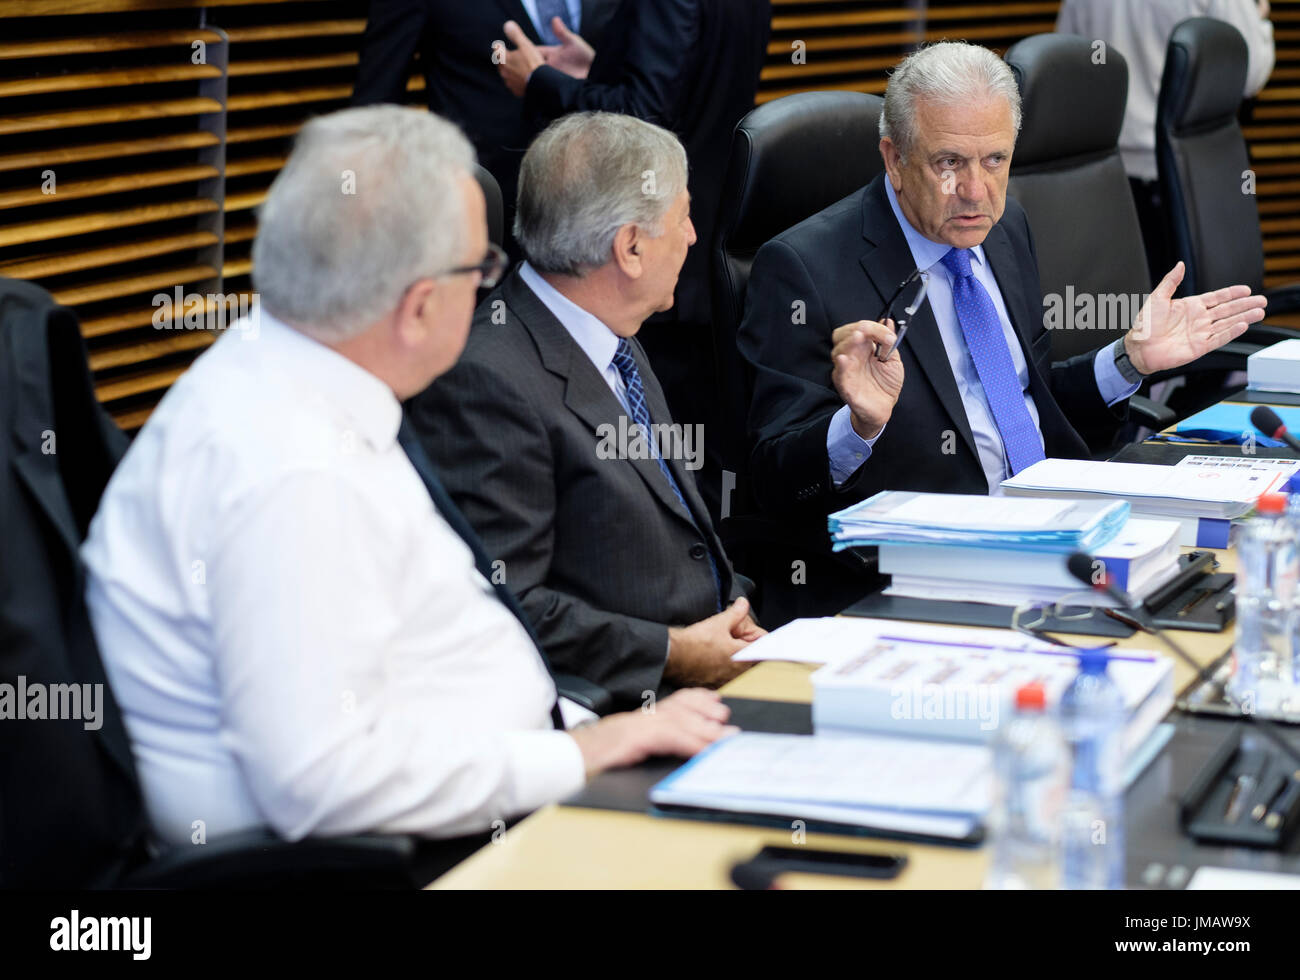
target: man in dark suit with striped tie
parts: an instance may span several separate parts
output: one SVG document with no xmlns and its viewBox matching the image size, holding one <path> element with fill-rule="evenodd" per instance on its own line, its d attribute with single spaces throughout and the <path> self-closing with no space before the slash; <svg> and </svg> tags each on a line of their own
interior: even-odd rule
<svg viewBox="0 0 1300 980">
<path fill-rule="evenodd" d="M 635 335 L 649 315 L 670 308 L 679 270 L 695 236 L 690 218 L 685 151 L 672 133 L 629 116 L 583 112 L 553 123 L 531 146 L 521 168 L 516 233 L 528 260 L 480 305 L 461 362 L 408 405 L 408 413 L 452 495 L 484 541 L 500 579 L 516 594 L 557 670 L 589 679 L 611 693 L 617 706 L 635 706 L 684 684 L 718 685 L 739 673 L 730 656 L 760 634 L 694 482 L 703 451 L 701 426 L 675 422 Z"/>
</svg>

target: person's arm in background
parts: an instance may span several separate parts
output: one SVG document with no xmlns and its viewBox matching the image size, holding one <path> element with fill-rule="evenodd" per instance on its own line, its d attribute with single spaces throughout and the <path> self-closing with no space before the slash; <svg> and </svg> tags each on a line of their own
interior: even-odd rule
<svg viewBox="0 0 1300 980">
<path fill-rule="evenodd" d="M 1253 98 L 1266 84 L 1275 64 L 1275 48 L 1272 23 L 1269 19 L 1270 6 L 1267 0 L 1215 0 L 1207 14 L 1235 26 L 1246 41 L 1249 57 L 1247 74 L 1243 98 Z"/>
<path fill-rule="evenodd" d="M 544 62 L 543 55 L 517 29 L 506 33 L 516 45 L 500 68 L 505 81 L 516 95 L 523 94 L 527 113 L 548 120 L 577 111 L 608 111 L 631 115 L 670 129 L 674 125 L 689 74 L 682 65 L 689 58 L 700 34 L 699 0 L 658 0 L 628 5 L 636 21 L 629 30 L 630 43 L 624 54 L 615 82 L 602 82 L 576 78 Z M 602 53 L 597 50 L 591 73 L 601 75 Z"/>
<path fill-rule="evenodd" d="M 360 46 L 358 66 L 350 105 L 361 106 L 382 103 L 405 103 L 406 86 L 413 55 L 424 33 L 428 10 L 428 0 L 371 0 L 366 27 Z"/>
</svg>

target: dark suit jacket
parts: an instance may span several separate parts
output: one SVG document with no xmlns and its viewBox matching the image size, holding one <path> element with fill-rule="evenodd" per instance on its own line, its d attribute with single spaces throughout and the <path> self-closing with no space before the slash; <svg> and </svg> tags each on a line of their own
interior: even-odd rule
<svg viewBox="0 0 1300 980">
<path fill-rule="evenodd" d="M 124 867 L 140 857 L 147 828 L 126 732 L 103 669 L 82 597 L 84 578 L 77 552 L 101 493 L 127 441 L 95 401 L 76 319 L 35 285 L 0 278 L 0 542 L 0 683 L 17 686 L 20 677 L 33 684 L 104 684 L 100 729 L 87 731 L 82 720 L 0 720 L 0 887 L 77 888 L 110 884 Z"/>
<path fill-rule="evenodd" d="M 617 426 L 624 410 L 589 358 L 517 274 L 512 274 L 478 309 L 466 350 L 456 366 L 408 404 L 409 414 L 452 496 L 483 540 L 491 557 L 504 561 L 505 582 L 520 599 L 556 671 L 584 676 L 611 692 L 621 707 L 639 705 L 644 691 L 668 691 L 662 679 L 668 644 L 667 625 L 690 624 L 716 612 L 717 591 L 704 548 L 712 549 L 726 597 L 742 595 L 684 461 L 669 461 L 695 522 L 688 518 L 653 459 L 602 459 L 597 453 L 601 425 Z M 638 344 L 632 343 L 653 422 L 671 422 L 662 392 Z M 493 322 L 493 309 L 504 309 L 504 322 Z"/>
<path fill-rule="evenodd" d="M 514 19 L 534 43 L 541 43 L 532 21 L 519 0 L 372 0 L 352 98 L 353 105 L 406 101 L 406 85 L 413 54 L 419 47 L 429 109 L 460 125 L 474 145 L 481 164 L 492 173 L 502 187 L 508 242 L 514 214 L 518 171 L 522 156 L 535 133 L 534 125 L 525 115 L 523 103 L 507 89 L 490 54 L 493 41 L 504 38 L 502 27 L 506 20 Z M 583 0 L 580 33 L 594 45 L 598 43 L 619 0 Z"/>
<path fill-rule="evenodd" d="M 674 131 L 684 144 L 689 160 L 693 218 L 699 242 L 687 255 L 676 294 L 676 318 L 684 323 L 710 323 L 709 254 L 717 218 L 717 205 L 734 127 L 753 105 L 770 31 L 771 7 L 769 0 L 623 0 L 608 27 L 586 80 L 575 79 L 545 65 L 529 78 L 525 101 L 530 112 L 547 121 L 575 111 L 602 110 L 633 115 Z"/>
<path fill-rule="evenodd" d="M 811 554 L 829 555 L 826 515 L 885 489 L 987 494 L 988 488 L 958 389 L 929 302 L 918 311 L 900 347 L 905 383 L 889 422 L 865 464 L 837 490 L 829 473 L 826 439 L 831 417 L 844 403 L 831 382 L 831 334 L 840 324 L 877 317 L 896 288 L 914 269 L 910 249 L 887 201 L 883 173 L 866 187 L 777 236 L 758 251 L 751 274 L 737 346 L 756 371 L 750 421 L 754 489 L 761 508 L 803 529 Z M 1048 457 L 1088 457 L 1085 439 L 1103 441 L 1122 421 L 1127 410 L 1108 408 L 1096 387 L 1092 353 L 1054 364 L 1050 360 L 1051 338 L 1043 323 L 1041 295 L 1032 236 L 1023 208 L 1009 198 L 1002 218 L 982 243 L 1028 363 L 1030 384 Z M 830 612 L 860 597 L 870 583 L 850 570 L 851 560 L 821 585 Z M 805 303 L 806 323 L 792 324 L 792 303 Z"/>
</svg>

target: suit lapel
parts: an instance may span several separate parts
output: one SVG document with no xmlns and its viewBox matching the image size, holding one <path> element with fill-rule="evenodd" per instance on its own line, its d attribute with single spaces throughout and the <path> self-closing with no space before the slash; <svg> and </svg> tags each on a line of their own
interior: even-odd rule
<svg viewBox="0 0 1300 980">
<path fill-rule="evenodd" d="M 1041 415 L 1043 408 L 1043 393 L 1047 392 L 1046 382 L 1035 364 L 1032 346 L 1032 332 L 1034 309 L 1026 300 L 1018 274 L 1019 264 L 1006 230 L 999 222 L 991 231 L 983 244 L 984 251 L 999 287 L 1010 319 L 1021 345 L 1030 378 L 1030 387 Z"/>
<path fill-rule="evenodd" d="M 892 295 L 899 285 L 914 269 L 911 251 L 888 203 L 883 183 L 887 176 L 882 173 L 863 196 L 863 234 L 872 247 L 861 258 L 861 265 L 880 297 L 881 306 Z M 928 298 L 914 318 L 902 342 L 913 355 L 968 448 L 979 458 L 965 409 Z M 863 311 L 866 316 L 877 316 L 880 309 Z"/>
<path fill-rule="evenodd" d="M 532 337 L 538 349 L 543 366 L 552 373 L 564 379 L 566 384 L 564 400 L 567 408 L 590 428 L 594 440 L 600 440 L 601 426 L 613 426 L 615 432 L 619 432 L 619 420 L 625 413 L 617 398 L 586 355 L 563 326 L 518 276 L 513 272 L 502 288 L 508 306 Z M 680 519 L 695 523 L 678 502 L 654 458 L 626 459 L 662 505 Z M 657 385 L 645 384 L 647 402 L 655 422 L 668 420 L 667 409 Z M 644 382 L 649 369 L 638 345 L 634 345 Z"/>
<path fill-rule="evenodd" d="M 501 20 L 502 25 L 507 20 L 515 20 L 534 44 L 539 45 L 543 43 L 532 19 L 520 0 L 495 0 L 503 12 Z"/>
</svg>

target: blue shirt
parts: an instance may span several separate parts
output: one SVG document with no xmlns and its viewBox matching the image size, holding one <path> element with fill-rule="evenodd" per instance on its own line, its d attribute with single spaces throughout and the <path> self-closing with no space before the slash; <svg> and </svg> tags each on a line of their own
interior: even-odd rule
<svg viewBox="0 0 1300 980">
<path fill-rule="evenodd" d="M 934 317 L 962 400 L 990 493 L 995 492 L 1003 479 L 1010 475 L 1001 437 L 955 312 L 951 275 L 940 260 L 953 246 L 928 239 L 910 224 L 901 210 L 891 183 L 886 177 L 885 187 L 889 203 L 907 242 L 916 267 L 930 274 L 926 301 Z M 863 440 L 852 427 L 849 407 L 845 405 L 833 415 L 826 439 L 831 476 L 837 486 L 846 481 L 871 455 L 872 448 L 884 430 L 872 440 Z M 971 271 L 987 291 L 997 312 L 1024 395 L 1027 409 L 1041 438 L 1039 413 L 1029 390 L 1028 365 L 999 288 L 981 245 L 971 249 Z M 1129 397 L 1140 387 L 1125 380 L 1114 363 L 1114 345 L 1107 345 L 1094 359 L 1094 371 L 1099 391 L 1108 406 Z"/>
<path fill-rule="evenodd" d="M 573 33 L 581 33 L 581 0 L 565 0 L 569 18 L 568 25 Z M 523 6 L 530 19 L 539 30 L 539 35 L 545 37 L 545 32 L 541 30 L 541 25 L 538 19 L 537 0 L 521 0 Z"/>
</svg>

